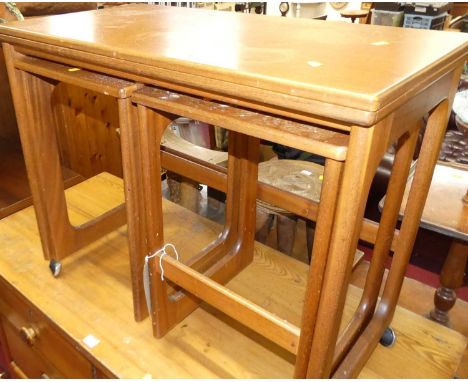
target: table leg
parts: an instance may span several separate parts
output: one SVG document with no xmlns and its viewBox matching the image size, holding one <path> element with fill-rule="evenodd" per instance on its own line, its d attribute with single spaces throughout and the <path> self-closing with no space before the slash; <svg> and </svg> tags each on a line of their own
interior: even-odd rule
<svg viewBox="0 0 468 382">
<path fill-rule="evenodd" d="M 334 374 L 335 378 L 349 378 L 356 377 L 374 350 L 385 330 L 391 322 L 402 286 L 406 270 L 412 251 L 426 199 L 428 194 L 432 177 L 447 124 L 447 119 L 449 106 L 448 101 L 444 99 L 434 110 L 429 117 L 426 129 L 407 204 L 391 266 L 380 302 L 374 315 L 367 327 L 347 355 Z"/>
<path fill-rule="evenodd" d="M 385 262 L 389 254 L 398 217 L 399 210 L 405 189 L 415 148 L 418 140 L 419 128 L 414 128 L 411 133 L 405 134 L 398 141 L 397 149 L 386 196 L 373 253 L 363 292 L 360 303 L 354 316 L 340 338 L 338 343 L 333 365 L 337 365 L 355 341 L 357 337 L 367 324 L 374 312 L 385 269 Z"/>
<path fill-rule="evenodd" d="M 141 106 L 133 106 L 130 99 L 119 100 L 119 114 L 121 123 L 122 159 L 124 173 L 125 193 L 127 208 L 128 233 L 134 312 L 135 320 L 140 321 L 148 315 L 143 286 L 143 269 L 145 256 L 161 248 L 164 243 L 163 232 L 162 198 L 161 181 L 157 175 L 161 172 L 160 142 L 165 129 L 173 119 L 165 114 L 156 114 Z M 152 285 L 152 293 L 160 298 L 161 303 L 155 310 L 155 314 L 158 325 L 153 326 L 157 336 L 170 329 L 169 314 L 167 300 L 167 289 L 166 282 L 156 280 Z"/>
<path fill-rule="evenodd" d="M 310 353 L 315 326 L 315 322 L 320 298 L 320 291 L 322 286 L 323 276 L 325 269 L 330 238 L 332 231 L 337 198 L 342 172 L 344 164 L 333 160 L 327 160 L 325 164 L 322 188 L 313 244 L 312 255 L 310 266 L 302 315 L 302 322 L 299 346 L 296 361 L 294 378 L 305 378 L 307 370 Z"/>
<path fill-rule="evenodd" d="M 316 255 L 321 241 L 321 222 L 317 221 L 316 235 L 314 243 L 311 268 L 309 272 L 309 284 L 307 288 L 301 330 L 301 345 L 298 353 L 311 354 L 308 359 L 307 376 L 312 378 L 327 377 L 331 374 L 331 365 L 343 309 L 355 251 L 363 219 L 366 200 L 374 173 L 388 145 L 391 123 L 391 117 L 372 127 L 364 129 L 356 127 L 352 128 L 347 158 L 344 166 L 342 182 L 338 194 L 338 199 L 331 230 L 326 235 L 331 238 L 325 240 L 327 246 L 321 249 L 327 253 L 325 269 L 313 266 L 320 256 Z M 296 363 L 296 377 L 303 377 L 304 369 L 303 358 L 301 354 Z M 322 280 L 321 286 L 312 280 Z M 317 305 L 318 301 L 318 311 L 311 305 Z M 311 343 L 310 350 L 306 342 Z M 311 291 L 312 285 L 316 291 Z M 306 311 L 311 314 L 305 316 Z"/>
<path fill-rule="evenodd" d="M 449 326 L 450 320 L 448 312 L 453 308 L 456 301 L 456 295 L 455 290 L 463 285 L 464 274 L 468 257 L 468 243 L 458 240 L 453 240 L 442 269 L 440 277 L 440 282 L 441 286 L 436 290 L 434 297 L 434 308 L 430 313 L 430 318 L 444 325 Z"/>
</svg>

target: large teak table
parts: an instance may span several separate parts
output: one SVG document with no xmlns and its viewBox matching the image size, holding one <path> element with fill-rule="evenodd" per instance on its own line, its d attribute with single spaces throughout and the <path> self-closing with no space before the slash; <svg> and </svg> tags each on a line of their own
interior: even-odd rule
<svg viewBox="0 0 468 382">
<path fill-rule="evenodd" d="M 133 5 L 105 10 L 35 19 L 0 27 L 14 101 L 45 257 L 57 261 L 124 223 L 127 214 L 135 319 L 142 320 L 147 314 L 142 275 L 146 256 L 150 255 L 150 309 L 155 337 L 162 337 L 204 300 L 296 356 L 295 377 L 356 377 L 392 320 L 452 102 L 468 48 L 468 38 L 462 34 L 213 12 L 198 10 Z M 126 203 L 95 220 L 76 227 L 69 222 L 60 174 L 60 166 L 55 131 L 56 122 L 50 101 L 56 85 L 61 81 L 113 96 L 119 104 Z M 257 198 L 317 222 L 301 324 L 297 326 L 222 286 L 252 262 L 255 225 L 255 203 Z M 161 166 L 227 193 L 226 224 L 218 238 L 199 253 L 178 261 L 170 250 L 167 257 L 160 249 L 164 246 L 160 173 Z M 326 157 L 320 204 L 257 182 L 259 139 L 267 139 Z M 230 129 L 228 170 L 159 146 L 165 127 L 179 115 Z M 359 238 L 376 244 L 361 302 L 344 332 L 338 337 L 352 263 Z M 396 141 L 397 151 L 380 224 L 362 219 L 372 177 L 388 146 Z M 428 123 L 400 231 L 394 229 L 422 119 L 428 114 Z M 390 249 L 395 254 L 380 302 L 378 298 L 384 271 L 384 262 Z M 295 37 L 284 42 L 284 36 L 293 32 Z"/>
</svg>

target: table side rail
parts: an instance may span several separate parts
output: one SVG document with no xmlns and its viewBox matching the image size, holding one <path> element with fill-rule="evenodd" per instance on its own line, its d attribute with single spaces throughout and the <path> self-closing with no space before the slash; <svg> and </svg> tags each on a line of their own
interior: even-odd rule
<svg viewBox="0 0 468 382">
<path fill-rule="evenodd" d="M 349 139 L 347 134 L 316 126 L 308 125 L 287 119 L 260 113 L 245 109 L 166 90 L 146 86 L 132 94 L 132 102 L 155 109 L 190 118 L 252 136 L 290 146 L 315 154 L 340 161 L 345 161 Z"/>
<path fill-rule="evenodd" d="M 67 66 L 54 62 L 32 57 L 20 55 L 17 53 L 14 59 L 14 66 L 18 69 L 69 84 L 95 91 L 102 94 L 112 96 L 116 98 L 128 98 L 132 92 L 142 87 L 142 85 L 137 83 L 106 75 L 89 71 L 76 67 Z"/>
</svg>

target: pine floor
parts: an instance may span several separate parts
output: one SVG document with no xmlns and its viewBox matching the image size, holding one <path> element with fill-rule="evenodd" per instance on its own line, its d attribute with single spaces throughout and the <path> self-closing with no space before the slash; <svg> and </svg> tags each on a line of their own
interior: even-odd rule
<svg viewBox="0 0 468 382">
<path fill-rule="evenodd" d="M 400 306 L 409 310 L 421 316 L 425 317 L 432 308 L 433 300 L 435 289 L 418 281 L 407 278 L 404 283 L 399 303 Z M 452 328 L 462 334 L 463 336 L 468 337 L 468 303 L 458 300 L 455 306 L 451 312 Z M 199 209 L 201 214 L 219 222 L 223 220 L 223 205 L 213 200 L 208 201 L 206 194 L 202 192 Z M 306 263 L 307 259 L 306 254 L 305 225 L 302 221 L 298 223 L 295 243 L 292 256 Z M 362 260 L 354 270 L 351 282 L 358 287 L 362 287 L 364 283 L 368 265 L 367 261 Z M 468 378 L 468 350 L 465 350 L 462 360 L 455 375 L 459 378 Z M 266 244 L 274 247 L 276 233 L 273 228 Z"/>
<path fill-rule="evenodd" d="M 407 277 L 404 282 L 402 291 L 400 296 L 399 305 L 415 313 L 424 317 L 428 317 L 428 314 L 433 307 L 433 297 L 435 292 L 435 288 L 418 281 L 411 278 Z M 454 307 L 450 312 L 451 321 L 450 327 L 468 338 L 468 302 L 458 299 Z M 307 262 L 307 257 L 305 229 L 305 225 L 303 221 L 299 221 L 297 227 L 292 256 L 300 261 Z M 219 222 L 223 219 L 222 213 L 219 212 L 223 206 L 216 208 L 218 201 L 212 200 L 207 204 L 206 195 L 202 192 L 199 209 L 200 214 Z M 368 261 L 362 260 L 355 269 L 353 273 L 351 283 L 361 288 L 364 286 L 366 276 L 369 265 Z M 468 347 L 467 347 L 456 374 L 457 378 L 465 379 L 468 378 Z M 274 225 L 266 244 L 274 248 L 276 247 L 276 231 Z"/>
</svg>

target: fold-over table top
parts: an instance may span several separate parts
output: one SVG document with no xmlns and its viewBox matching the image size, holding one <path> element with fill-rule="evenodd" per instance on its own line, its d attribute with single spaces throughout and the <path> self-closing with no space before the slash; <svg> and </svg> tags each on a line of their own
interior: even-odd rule
<svg viewBox="0 0 468 382">
<path fill-rule="evenodd" d="M 130 72 L 134 63 L 148 65 L 156 70 L 165 69 L 172 73 L 194 76 L 216 84 L 220 93 L 235 96 L 236 87 L 230 88 L 229 84 L 243 85 L 254 92 L 258 90 L 294 97 L 305 102 L 312 101 L 312 113 L 320 115 L 326 113 L 319 105 L 337 106 L 368 113 L 374 113 L 391 104 L 397 99 L 426 86 L 428 81 L 435 80 L 468 56 L 468 35 L 463 33 L 421 30 L 246 14 L 146 5 L 128 5 L 101 10 L 29 19 L 23 22 L 13 22 L 0 26 L 0 39 L 12 41 L 8 36 L 48 44 L 52 49 L 62 47 L 128 62 Z"/>
</svg>

